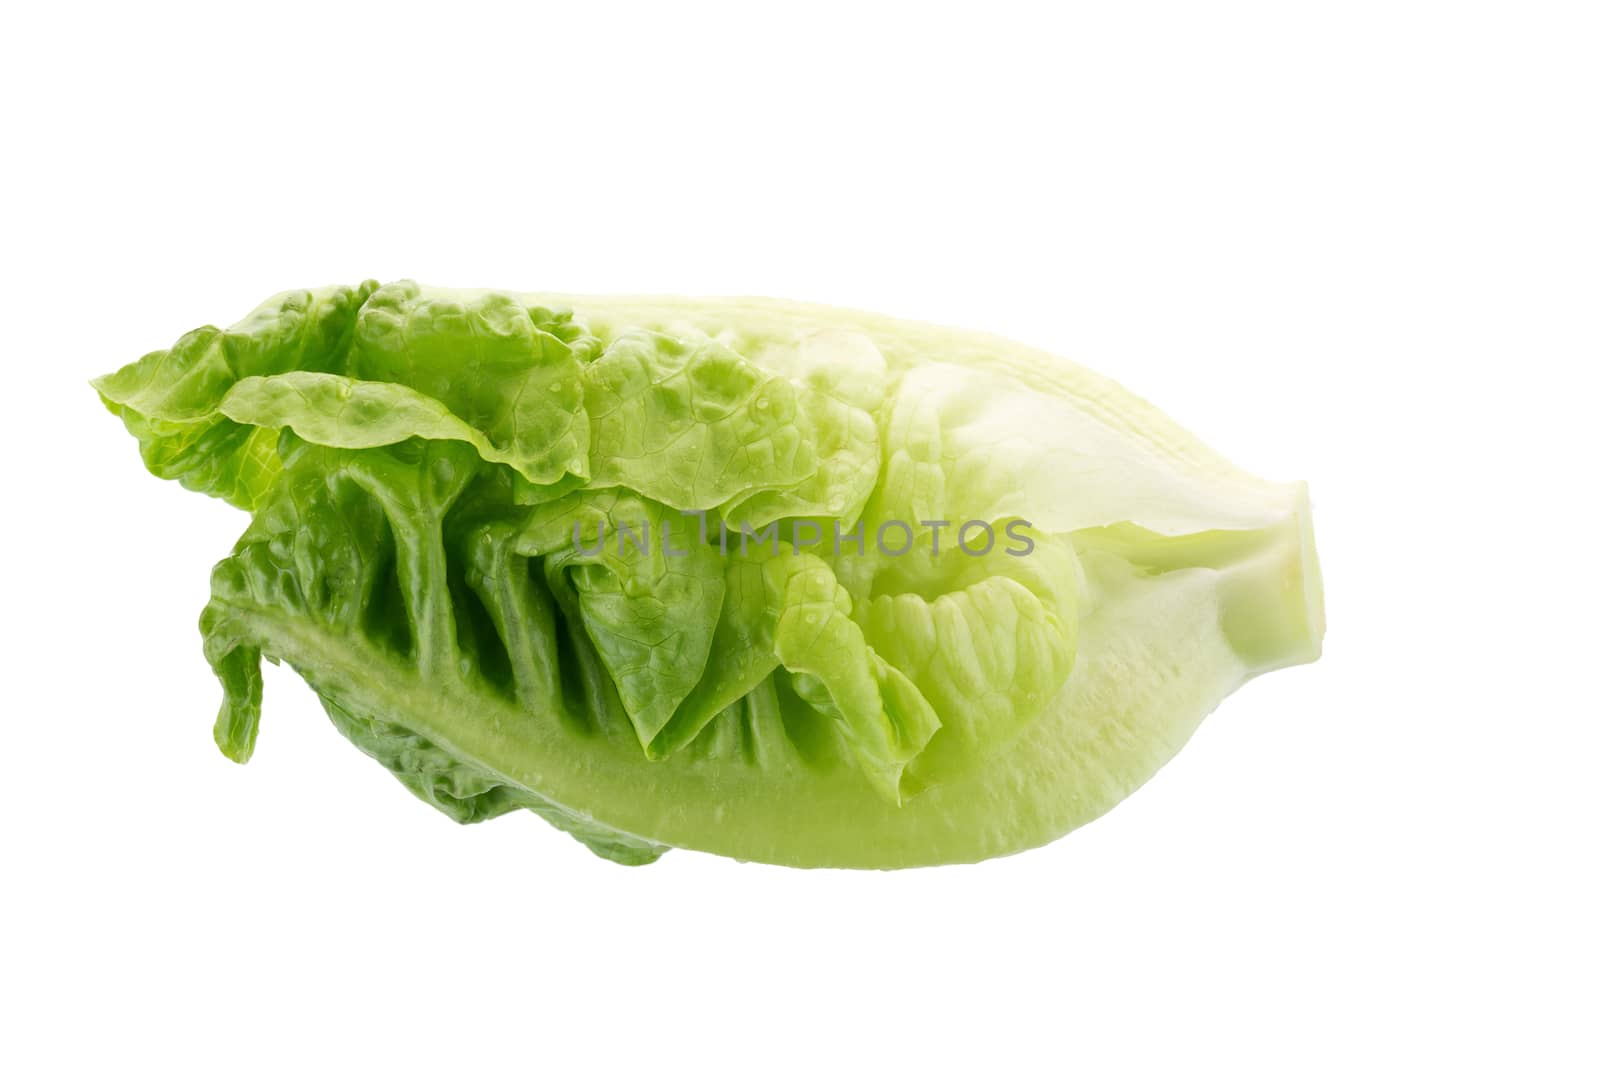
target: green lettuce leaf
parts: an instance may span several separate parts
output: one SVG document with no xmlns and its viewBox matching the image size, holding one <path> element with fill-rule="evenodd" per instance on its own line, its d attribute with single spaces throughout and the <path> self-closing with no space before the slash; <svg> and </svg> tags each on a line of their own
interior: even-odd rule
<svg viewBox="0 0 1600 1067">
<path fill-rule="evenodd" d="M 901 672 L 928 703 L 944 728 L 910 768 L 916 780 L 939 781 L 957 777 L 971 766 L 969 753 L 994 749 L 1013 739 L 1065 684 L 1072 668 L 1078 642 L 1081 572 L 1075 552 L 1065 540 L 1033 532 L 1034 550 L 1023 556 L 997 551 L 974 557 L 955 546 L 939 554 L 913 552 L 887 563 L 875 581 L 876 594 L 864 603 L 860 625 L 875 651 Z"/>
<path fill-rule="evenodd" d="M 169 349 L 155 352 L 93 383 L 109 410 L 119 415 L 140 444 L 141 455 L 151 472 L 250 511 L 277 477 L 276 432 L 228 419 L 217 410 L 222 398 L 237 381 L 255 376 L 297 370 L 317 371 L 340 365 L 347 351 L 359 309 L 377 287 L 373 281 L 357 286 L 286 292 L 265 302 L 240 323 L 225 330 L 209 326 L 189 332 Z"/>
<path fill-rule="evenodd" d="M 505 462 L 537 486 L 588 477 L 590 428 L 581 381 L 582 363 L 570 344 L 535 324 L 538 316 L 550 321 L 551 313 L 531 314 L 529 307 L 502 293 L 426 292 L 413 282 L 385 286 L 373 293 L 359 315 L 346 374 L 365 381 L 397 383 L 422 395 L 412 399 L 394 390 L 381 391 L 369 386 L 348 395 L 347 401 L 360 401 L 337 422 L 358 426 L 364 417 L 377 417 L 386 404 L 405 403 L 405 415 L 389 416 L 389 433 L 404 429 L 404 416 L 415 422 L 413 434 L 471 441 L 488 460 Z M 439 418 L 445 411 L 456 417 L 449 422 Z"/>
<path fill-rule="evenodd" d="M 748 525 L 755 528 L 792 516 L 832 517 L 848 528 L 858 519 L 877 481 L 879 466 L 879 439 L 874 414 L 882 406 L 887 384 L 882 356 L 862 335 L 837 331 L 820 331 L 803 336 L 797 343 L 764 351 L 759 364 L 799 385 L 799 417 L 808 428 L 818 458 L 815 472 L 797 484 L 755 491 L 724 510 L 725 521 L 734 526 Z"/>
<path fill-rule="evenodd" d="M 869 647 L 860 627 L 851 617 L 852 601 L 827 565 L 813 555 L 790 557 L 803 564 L 781 574 L 782 589 L 772 591 L 780 606 L 774 629 L 775 655 L 793 677 L 794 690 L 813 706 L 839 724 L 840 731 L 864 773 L 890 803 L 899 803 L 900 779 L 906 764 L 926 746 L 941 724 L 925 697 L 899 672 Z"/>
<path fill-rule="evenodd" d="M 547 581 L 572 624 L 584 627 L 616 690 L 646 752 L 704 673 L 724 595 L 723 567 L 712 547 L 689 536 L 690 522 L 658 503 L 622 490 L 584 491 L 534 509 L 516 540 L 517 551 L 528 558 L 541 557 Z"/>
<path fill-rule="evenodd" d="M 760 487 L 794 485 L 815 474 L 818 464 L 815 440 L 803 420 L 793 383 L 771 375 L 716 342 L 686 342 L 658 334 L 630 332 L 614 340 L 585 371 L 585 396 L 594 431 L 594 486 L 627 486 L 673 509 L 709 509 L 746 496 Z"/>
</svg>

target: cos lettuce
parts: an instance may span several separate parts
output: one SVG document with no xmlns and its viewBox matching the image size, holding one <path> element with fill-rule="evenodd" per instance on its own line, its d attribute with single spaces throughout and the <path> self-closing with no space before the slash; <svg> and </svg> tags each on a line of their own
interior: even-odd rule
<svg viewBox="0 0 1600 1067">
<path fill-rule="evenodd" d="M 1253 675 L 1317 658 L 1322 632 L 1320 589 L 1305 491 L 1245 475 L 1139 400 L 1089 372 L 998 338 L 828 308 L 761 300 L 569 299 L 369 284 L 278 295 L 231 329 L 205 327 L 95 383 L 106 405 L 126 422 L 150 471 L 248 510 L 251 524 L 216 570 L 201 621 L 205 653 L 225 690 L 214 736 L 229 758 L 247 761 L 257 740 L 263 656 L 290 664 L 316 691 L 337 729 L 423 799 L 463 823 L 528 808 L 611 860 L 644 864 L 672 845 L 797 866 L 895 867 L 976 860 L 1041 844 L 1102 813 L 1151 776 L 1223 697 Z"/>
</svg>

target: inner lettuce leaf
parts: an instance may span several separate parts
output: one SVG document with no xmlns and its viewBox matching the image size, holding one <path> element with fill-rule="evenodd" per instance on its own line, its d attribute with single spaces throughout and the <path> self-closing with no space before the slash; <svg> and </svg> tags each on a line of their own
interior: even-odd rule
<svg viewBox="0 0 1600 1067">
<path fill-rule="evenodd" d="M 870 648 L 859 624 L 852 619 L 852 599 L 823 561 L 810 555 L 790 556 L 799 565 L 779 571 L 768 566 L 763 575 L 768 582 L 770 601 L 779 605 L 772 629 L 772 642 L 778 662 L 791 673 L 794 690 L 812 707 L 836 722 L 840 733 L 874 787 L 891 803 L 898 803 L 903 769 L 928 743 L 940 726 L 939 718 L 922 693 Z"/>
<path fill-rule="evenodd" d="M 1254 674 L 1317 658 L 1322 634 L 1321 595 L 1305 491 L 1248 476 L 1138 400 L 1084 369 L 986 335 L 780 301 L 572 298 L 369 283 L 281 294 L 229 329 L 205 327 L 93 384 L 136 438 L 148 469 L 251 512 L 248 528 L 214 573 L 201 624 L 204 651 L 224 689 L 214 737 L 230 759 L 248 760 L 259 737 L 263 657 L 290 665 L 314 688 L 337 729 L 431 806 L 464 823 L 527 809 L 621 864 L 648 863 L 673 845 L 798 866 L 893 867 L 980 859 L 1040 844 L 1103 812 L 1153 773 L 1222 697 Z"/>
<path fill-rule="evenodd" d="M 518 554 L 542 560 L 546 580 L 571 625 L 583 627 L 615 685 L 624 708 L 647 752 L 688 694 L 705 674 L 713 636 L 724 598 L 724 570 L 714 547 L 686 536 L 693 524 L 669 508 L 625 490 L 583 491 L 533 509 L 515 540 Z"/>
<path fill-rule="evenodd" d="M 938 713 L 943 729 L 911 767 L 916 781 L 938 781 L 960 774 L 970 752 L 991 749 L 1011 740 L 1068 681 L 1077 647 L 1083 577 L 1076 553 L 1065 539 L 1034 532 L 1034 550 L 1020 557 L 997 551 L 974 557 L 957 548 L 938 554 L 910 553 L 885 567 L 860 613 L 862 631 L 880 656 L 899 670 Z"/>
</svg>

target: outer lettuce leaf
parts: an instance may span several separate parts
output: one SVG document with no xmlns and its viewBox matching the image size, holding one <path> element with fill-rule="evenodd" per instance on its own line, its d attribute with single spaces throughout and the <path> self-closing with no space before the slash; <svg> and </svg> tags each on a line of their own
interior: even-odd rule
<svg viewBox="0 0 1600 1067">
<path fill-rule="evenodd" d="M 114 373 L 95 380 L 94 385 L 108 402 L 137 410 L 144 417 L 167 423 L 181 423 L 214 418 L 218 401 L 235 382 L 247 377 L 296 370 L 324 370 L 341 364 L 359 311 L 377 284 L 368 282 L 354 288 L 344 286 L 287 292 L 269 299 L 238 324 L 225 330 L 209 326 L 186 333 L 171 349 L 154 352 Z"/>
<path fill-rule="evenodd" d="M 399 384 L 366 381 L 339 375 L 311 372 L 289 372 L 268 377 L 250 377 L 236 384 L 223 398 L 218 411 L 236 423 L 267 429 L 291 428 L 303 440 L 348 449 L 377 448 L 411 438 L 468 442 L 486 461 L 505 464 L 529 479 L 542 478 L 558 481 L 574 471 L 551 472 L 544 457 L 528 457 L 514 443 L 504 448 L 430 396 Z"/>
<path fill-rule="evenodd" d="M 999 374 L 968 366 L 931 363 L 910 369 L 900 381 L 892 403 L 885 435 L 886 462 L 874 513 L 914 524 L 953 517 L 984 520 L 1022 515 L 1040 529 L 1063 533 L 1129 521 L 1164 536 L 1214 529 L 1251 529 L 1284 515 L 1286 501 L 1280 486 L 1246 486 L 1221 495 L 1154 442 L 1095 412 L 1075 408 Z"/>
<path fill-rule="evenodd" d="M 860 515 L 876 482 L 879 469 L 879 440 L 874 414 L 882 405 L 886 389 L 885 366 L 881 355 L 862 335 L 837 331 L 823 331 L 801 338 L 796 344 L 766 352 L 759 364 L 802 386 L 799 396 L 800 415 L 810 428 L 818 458 L 817 471 L 796 485 L 756 491 L 725 510 L 725 521 L 738 528 L 743 523 L 755 528 L 791 516 L 824 516 L 838 518 L 843 526 L 851 526 Z"/>
<path fill-rule="evenodd" d="M 527 306 L 504 294 L 425 291 L 411 281 L 377 289 L 360 312 L 347 371 L 355 379 L 403 384 L 435 402 L 425 407 L 418 398 L 406 406 L 419 437 L 426 428 L 463 441 L 462 424 L 478 433 L 471 440 L 487 460 L 505 462 L 537 486 L 588 477 L 590 428 L 581 380 L 583 364 L 569 343 L 539 327 Z M 401 394 L 366 388 L 351 398 L 369 402 L 345 413 L 356 421 L 376 417 L 384 404 L 401 400 Z M 457 417 L 452 423 L 439 419 L 440 407 Z M 397 416 L 389 421 L 391 433 L 404 428 Z M 551 312 L 540 315 L 549 323 Z"/>
<path fill-rule="evenodd" d="M 222 397 L 240 379 L 295 370 L 323 370 L 340 364 L 348 347 L 358 311 L 377 286 L 369 281 L 359 286 L 285 292 L 265 302 L 240 323 L 224 331 L 210 325 L 185 334 L 172 348 L 155 352 L 93 383 L 109 409 L 122 416 L 128 429 L 140 442 L 141 454 L 152 474 L 179 480 L 186 488 L 216 496 L 249 510 L 263 497 L 277 475 L 274 432 L 230 421 L 217 410 Z"/>
<path fill-rule="evenodd" d="M 818 471 L 816 444 L 803 421 L 794 384 L 766 373 L 750 361 L 713 342 L 684 342 L 658 334 L 630 332 L 613 341 L 585 371 L 587 406 L 594 429 L 593 484 L 598 487 L 624 485 L 674 509 L 711 509 L 764 487 L 796 485 Z"/>
<path fill-rule="evenodd" d="M 522 476 L 517 498 L 528 504 L 558 498 L 576 488 L 626 487 L 672 508 L 722 510 L 755 526 L 798 514 L 855 518 L 873 486 L 878 460 L 873 412 L 883 396 L 882 358 L 863 360 L 848 342 L 802 342 L 773 368 L 714 343 L 628 330 L 605 345 L 566 312 L 496 292 L 428 289 L 411 282 L 367 284 L 280 294 L 229 330 L 205 327 L 93 384 L 139 439 L 150 470 L 251 510 L 277 477 L 276 431 L 291 427 L 303 439 L 344 449 L 379 447 L 412 438 L 469 442 L 486 461 L 505 465 Z"/>
</svg>

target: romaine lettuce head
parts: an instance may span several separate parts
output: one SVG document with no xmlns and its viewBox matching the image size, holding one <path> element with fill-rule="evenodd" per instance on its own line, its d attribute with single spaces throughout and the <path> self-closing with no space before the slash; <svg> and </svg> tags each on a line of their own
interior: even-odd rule
<svg viewBox="0 0 1600 1067">
<path fill-rule="evenodd" d="M 230 329 L 203 328 L 93 384 L 135 437 L 150 471 L 248 510 L 251 523 L 216 570 L 201 621 L 205 652 L 225 691 L 214 737 L 229 758 L 247 761 L 257 740 L 262 656 L 291 665 L 314 688 L 338 730 L 424 800 L 463 823 L 527 808 L 619 863 L 648 863 L 671 845 L 793 866 L 895 867 L 973 861 L 1042 844 L 1101 814 L 1152 775 L 1222 698 L 1255 674 L 1317 658 L 1323 630 L 1320 585 L 1304 486 L 1271 484 L 1242 472 L 1109 380 L 1000 338 L 837 309 L 767 300 L 560 297 L 368 284 L 280 294 Z"/>
</svg>

